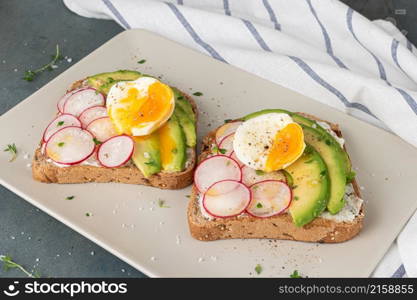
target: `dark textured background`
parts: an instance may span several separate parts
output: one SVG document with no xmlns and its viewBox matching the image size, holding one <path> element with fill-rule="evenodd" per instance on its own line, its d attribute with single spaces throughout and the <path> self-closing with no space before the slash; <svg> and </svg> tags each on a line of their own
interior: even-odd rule
<svg viewBox="0 0 417 300">
<path fill-rule="evenodd" d="M 53 0 L 0 0 L 0 115 L 4 113 L 89 53 L 120 32 L 122 28 L 112 21 L 89 19 L 80 17 L 67 10 L 61 1 Z M 72 230 L 36 208 L 5 188 L 0 187 L 0 255 L 9 254 L 16 261 L 28 269 L 37 271 L 44 277 L 144 277 L 142 273 L 134 269 Z M 413 43 L 417 45 L 417 0 L 343 0 L 351 7 L 372 19 L 378 18 L 395 20 L 397 26 L 404 31 Z M 71 58 L 73 62 L 61 61 L 57 69 L 43 74 L 33 82 L 27 82 L 21 79 L 25 70 L 34 68 L 48 62 L 56 44 L 62 45 L 64 54 Z M 17 277 L 26 275 L 17 270 L 0 271 L 0 277 Z"/>
</svg>

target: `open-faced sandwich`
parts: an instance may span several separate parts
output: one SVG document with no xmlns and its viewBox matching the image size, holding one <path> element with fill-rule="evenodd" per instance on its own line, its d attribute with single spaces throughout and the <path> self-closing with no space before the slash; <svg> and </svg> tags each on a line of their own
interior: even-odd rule
<svg viewBox="0 0 417 300">
<path fill-rule="evenodd" d="M 196 142 L 196 124 L 197 112 L 195 104 L 189 96 L 178 90 L 165 84 L 154 78 L 135 71 L 125 70 L 107 73 L 101 73 L 76 82 L 70 88 L 57 104 L 58 112 L 54 119 L 45 130 L 39 147 L 35 152 L 32 167 L 33 178 L 41 182 L 56 183 L 116 182 L 149 185 L 165 189 L 179 189 L 191 184 L 196 158 L 195 148 Z"/>
<path fill-rule="evenodd" d="M 254 113 L 240 119 L 227 122 L 204 138 L 202 152 L 195 172 L 193 190 L 188 209 L 188 220 L 191 234 L 194 238 L 205 241 L 221 239 L 248 238 L 284 239 L 301 241 L 333 243 L 349 240 L 361 231 L 364 214 L 363 205 L 340 130 L 337 125 L 322 121 L 312 116 L 278 109 L 270 109 Z"/>
</svg>

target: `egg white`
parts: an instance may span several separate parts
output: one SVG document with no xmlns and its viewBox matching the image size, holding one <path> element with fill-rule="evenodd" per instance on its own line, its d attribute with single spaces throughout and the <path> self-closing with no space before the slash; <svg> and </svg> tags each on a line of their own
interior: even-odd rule
<svg viewBox="0 0 417 300">
<path fill-rule="evenodd" d="M 248 120 L 242 123 L 237 129 L 234 136 L 233 148 L 237 157 L 242 163 L 251 168 L 257 170 L 265 170 L 268 155 L 272 147 L 277 132 L 289 124 L 294 122 L 288 114 L 282 113 L 268 113 Z"/>
</svg>

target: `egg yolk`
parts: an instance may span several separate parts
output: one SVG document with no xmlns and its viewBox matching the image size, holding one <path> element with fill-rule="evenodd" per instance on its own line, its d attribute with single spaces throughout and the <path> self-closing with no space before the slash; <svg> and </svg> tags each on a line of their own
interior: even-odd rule
<svg viewBox="0 0 417 300">
<path fill-rule="evenodd" d="M 176 144 L 172 137 L 171 138 L 169 126 L 170 125 L 166 124 L 160 128 L 157 132 L 159 135 L 160 144 L 161 160 L 162 166 L 165 166 L 170 164 L 173 158 L 173 153 L 175 152 L 176 148 Z"/>
<path fill-rule="evenodd" d="M 303 151 L 305 146 L 304 141 L 304 135 L 301 126 L 295 123 L 290 123 L 282 129 L 278 131 L 275 137 L 270 151 L 267 158 L 265 171 L 269 172 L 281 169 L 285 167 L 289 164 L 293 162 L 301 155 Z"/>
<path fill-rule="evenodd" d="M 166 85 L 159 82 L 155 82 L 148 87 L 148 95 L 145 97 L 141 97 L 139 90 L 135 88 L 128 88 L 127 97 L 123 98 L 118 101 L 118 106 L 113 109 L 110 109 L 109 114 L 120 134 L 124 133 L 132 136 L 131 127 L 141 128 L 151 123 L 156 123 L 164 119 L 171 110 L 173 94 L 171 89 Z"/>
</svg>

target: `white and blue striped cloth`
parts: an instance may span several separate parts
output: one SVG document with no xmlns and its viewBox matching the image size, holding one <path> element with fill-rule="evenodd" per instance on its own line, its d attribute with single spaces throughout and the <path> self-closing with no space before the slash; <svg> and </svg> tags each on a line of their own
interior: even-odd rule
<svg viewBox="0 0 417 300">
<path fill-rule="evenodd" d="M 86 17 L 113 19 L 126 29 L 135 28 L 144 28 L 176 41 L 226 63 L 231 64 L 309 96 L 340 110 L 395 133 L 417 147 L 417 50 L 395 26 L 382 20 L 372 22 L 337 0 L 179 0 L 175 1 L 143 0 L 63 0 L 67 7 L 76 13 Z M 417 214 L 410 221 L 374 272 L 374 277 L 417 277 Z"/>
</svg>

